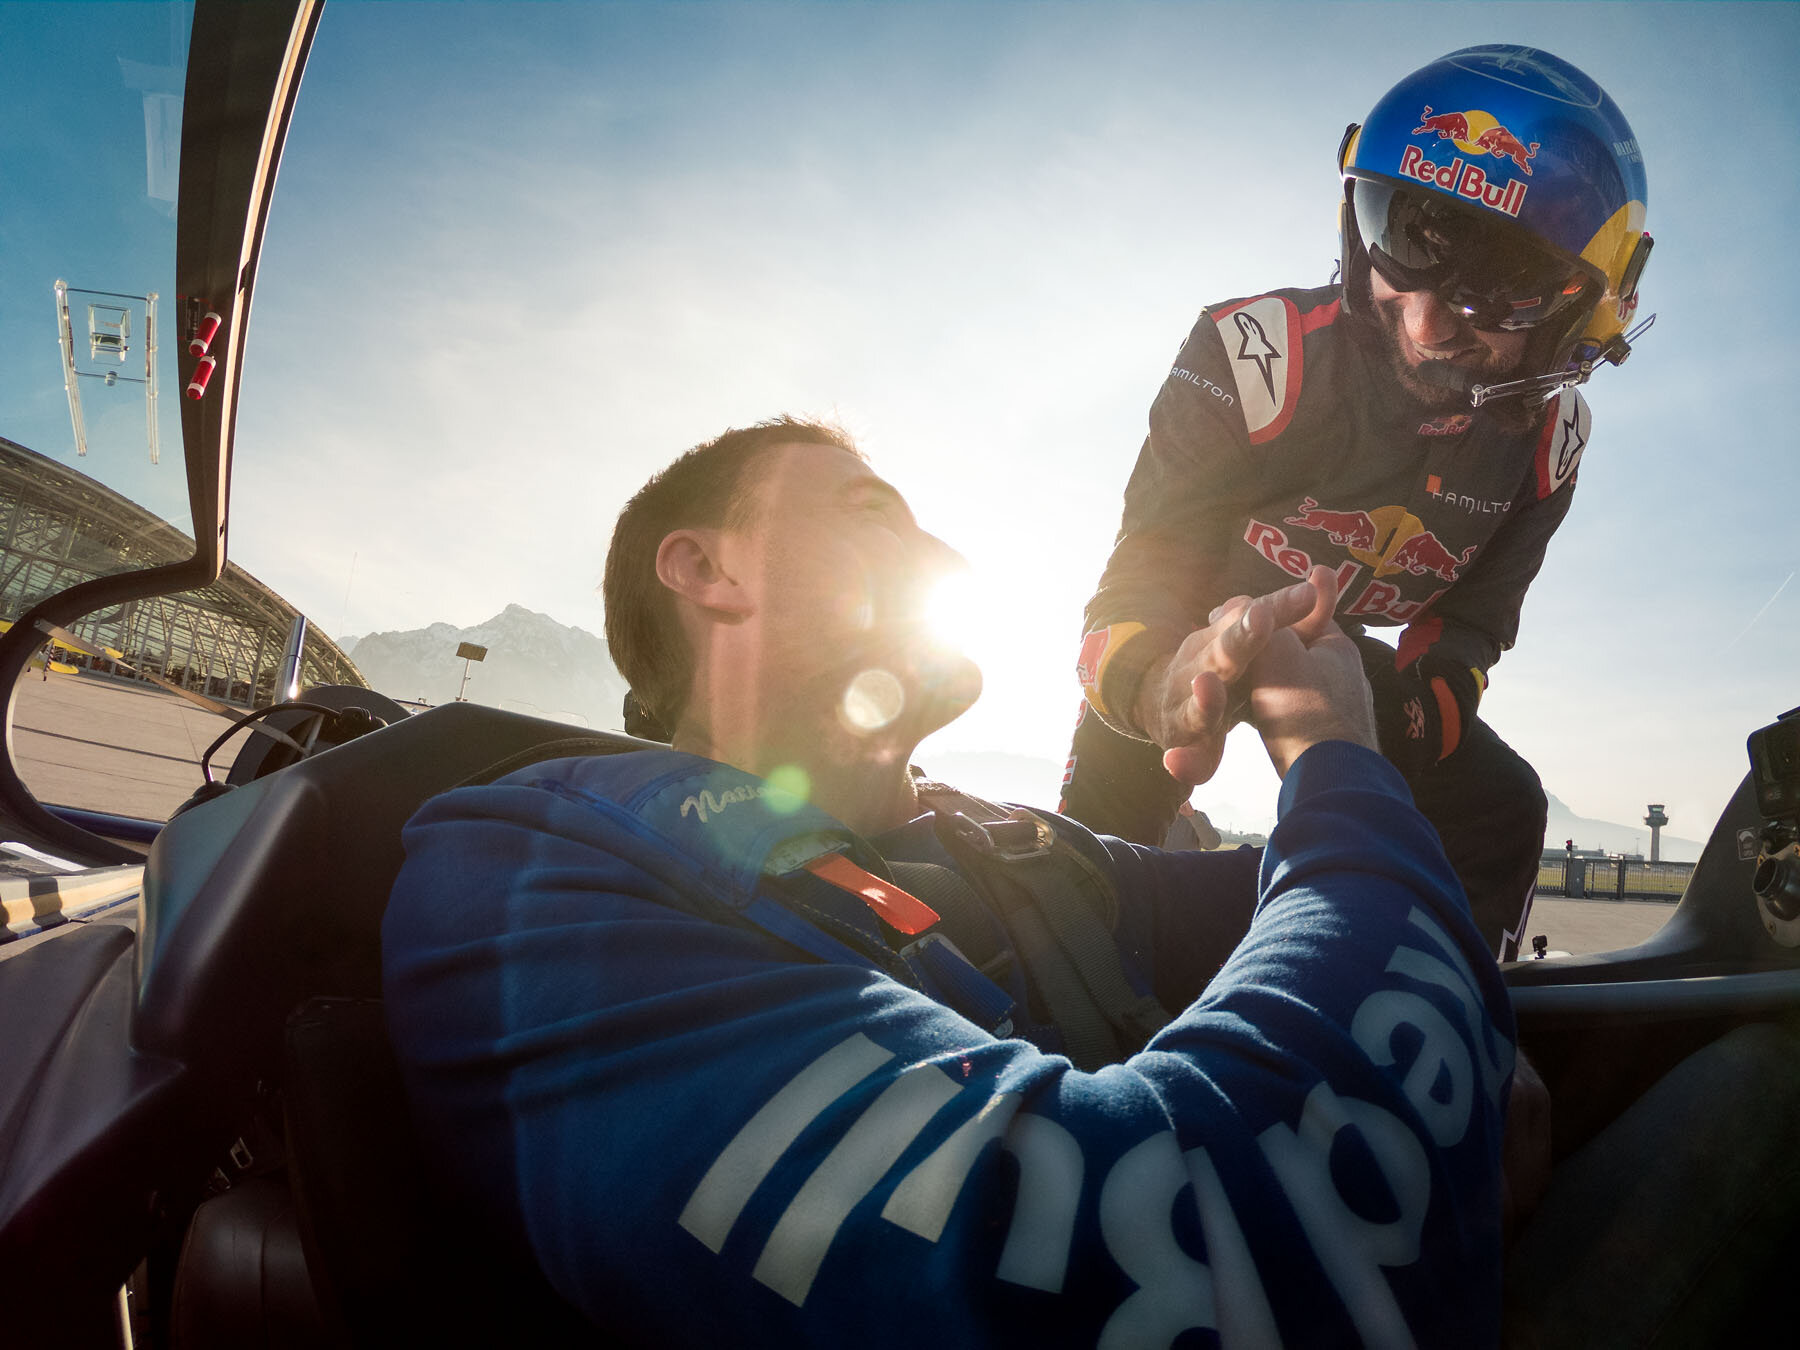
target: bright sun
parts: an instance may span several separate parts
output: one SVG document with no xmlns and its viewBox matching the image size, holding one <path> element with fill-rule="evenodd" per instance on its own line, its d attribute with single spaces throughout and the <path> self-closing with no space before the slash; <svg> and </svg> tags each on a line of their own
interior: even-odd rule
<svg viewBox="0 0 1800 1350">
<path fill-rule="evenodd" d="M 935 640 L 945 646 L 978 659 L 982 625 L 976 602 L 977 587 L 971 572 L 961 570 L 944 575 L 934 583 L 928 592 L 924 609 L 926 625 Z"/>
</svg>

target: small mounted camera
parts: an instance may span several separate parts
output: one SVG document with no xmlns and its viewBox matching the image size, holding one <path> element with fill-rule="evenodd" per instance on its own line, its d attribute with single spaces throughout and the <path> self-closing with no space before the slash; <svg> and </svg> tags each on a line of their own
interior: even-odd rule
<svg viewBox="0 0 1800 1350">
<path fill-rule="evenodd" d="M 1753 787 L 1760 812 L 1770 820 L 1800 821 L 1800 707 L 1780 715 L 1776 722 L 1752 733 L 1747 741 Z"/>
</svg>

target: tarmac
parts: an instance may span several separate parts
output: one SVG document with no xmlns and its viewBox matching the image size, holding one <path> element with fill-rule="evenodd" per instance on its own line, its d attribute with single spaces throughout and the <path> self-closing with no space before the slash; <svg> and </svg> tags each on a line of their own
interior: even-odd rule
<svg viewBox="0 0 1800 1350">
<path fill-rule="evenodd" d="M 144 819 L 166 820 L 203 781 L 199 762 L 206 747 L 229 727 L 229 720 L 155 686 L 85 672 L 71 675 L 33 669 L 21 674 L 11 730 L 13 753 L 22 779 L 41 802 Z M 214 777 L 224 777 L 245 737 L 234 738 L 212 761 Z"/>
<path fill-rule="evenodd" d="M 1674 903 L 1600 900 L 1572 900 L 1555 897 L 1540 897 L 1534 901 L 1527 923 L 1523 952 L 1530 955 L 1532 935 L 1543 934 L 1548 940 L 1549 951 L 1585 955 L 1636 946 L 1658 932 L 1678 908 Z"/>
<path fill-rule="evenodd" d="M 207 746 L 225 730 L 229 721 L 154 686 L 86 673 L 70 675 L 29 670 L 21 677 L 12 730 L 14 753 L 24 781 L 41 801 L 143 819 L 166 820 L 202 781 L 199 761 Z M 1586 954 L 1635 946 L 1656 932 L 1676 909 L 1672 903 L 1539 898 L 1532 909 L 1524 949 L 1529 952 L 1531 935 L 1545 934 L 1551 951 Z M 214 777 L 224 777 L 247 732 L 230 741 L 213 760 Z"/>
</svg>

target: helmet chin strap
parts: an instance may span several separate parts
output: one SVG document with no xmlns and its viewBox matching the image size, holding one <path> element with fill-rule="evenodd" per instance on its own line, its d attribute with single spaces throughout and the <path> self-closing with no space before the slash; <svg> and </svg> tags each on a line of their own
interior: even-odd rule
<svg viewBox="0 0 1800 1350">
<path fill-rule="evenodd" d="M 1495 398 L 1541 394 L 1545 400 L 1560 389 L 1585 383 L 1602 361 L 1617 365 L 1623 363 L 1630 353 L 1632 344 L 1654 324 L 1656 315 L 1652 314 L 1625 336 L 1616 336 L 1598 351 L 1564 371 L 1492 384 L 1477 383 L 1468 372 L 1448 361 L 1430 360 L 1421 362 L 1417 369 L 1420 378 L 1426 382 L 1467 397 L 1471 407 L 1478 407 Z"/>
</svg>

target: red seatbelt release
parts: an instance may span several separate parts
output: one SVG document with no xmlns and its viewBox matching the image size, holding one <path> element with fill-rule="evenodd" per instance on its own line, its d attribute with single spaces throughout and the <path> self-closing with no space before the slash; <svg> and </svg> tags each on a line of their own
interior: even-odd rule
<svg viewBox="0 0 1800 1350">
<path fill-rule="evenodd" d="M 826 853 L 804 863 L 805 869 L 827 882 L 862 899 L 877 916 L 899 932 L 912 936 L 923 932 L 939 921 L 939 915 L 922 901 L 898 886 L 862 869 L 841 853 Z"/>
</svg>

